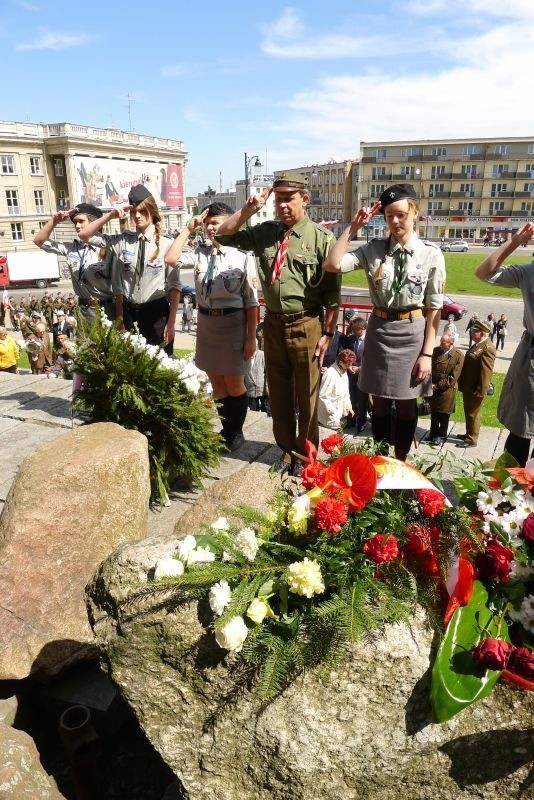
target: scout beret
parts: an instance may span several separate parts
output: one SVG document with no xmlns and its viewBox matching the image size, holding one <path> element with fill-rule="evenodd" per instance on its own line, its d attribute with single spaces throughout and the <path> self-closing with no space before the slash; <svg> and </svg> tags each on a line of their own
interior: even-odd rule
<svg viewBox="0 0 534 800">
<path fill-rule="evenodd" d="M 472 328 L 475 329 L 480 330 L 486 333 L 491 333 L 491 328 L 485 321 L 478 319 L 473 323 Z"/>
<path fill-rule="evenodd" d="M 85 203 L 79 203 L 74 210 L 70 215 L 72 220 L 77 214 L 83 214 L 97 218 L 103 217 L 103 211 L 91 204 Z"/>
<path fill-rule="evenodd" d="M 275 192 L 277 188 L 283 189 L 304 190 L 308 188 L 307 180 L 304 174 L 294 171 L 287 171 L 276 177 L 273 183 L 273 189 Z"/>
<path fill-rule="evenodd" d="M 152 196 L 148 189 L 142 184 L 139 184 L 131 187 L 128 197 L 129 204 L 132 206 L 136 206 L 140 204 L 144 201 Z"/>
<path fill-rule="evenodd" d="M 409 184 L 396 184 L 389 187 L 380 195 L 379 200 L 380 201 L 382 210 L 384 210 L 388 204 L 407 198 L 412 199 L 417 199 L 416 193 L 413 187 Z"/>
</svg>

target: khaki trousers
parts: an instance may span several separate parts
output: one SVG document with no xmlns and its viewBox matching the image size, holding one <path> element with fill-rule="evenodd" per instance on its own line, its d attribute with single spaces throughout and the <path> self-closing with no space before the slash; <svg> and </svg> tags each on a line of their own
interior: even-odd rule
<svg viewBox="0 0 534 800">
<path fill-rule="evenodd" d="M 478 397 L 471 393 L 462 392 L 463 399 L 465 420 L 466 424 L 466 440 L 473 444 L 477 444 L 480 430 L 480 411 L 485 397 Z"/>
<path fill-rule="evenodd" d="M 305 443 L 308 438 L 318 447 L 319 434 L 317 416 L 317 406 L 320 375 L 319 361 L 315 356 L 315 350 L 321 335 L 322 324 L 318 316 L 304 318 L 291 322 L 271 318 L 267 312 L 264 322 L 264 343 L 266 370 L 275 441 L 281 449 L 290 454 L 295 451 L 305 456 Z M 298 411 L 298 436 L 297 427 L 296 411 Z"/>
</svg>

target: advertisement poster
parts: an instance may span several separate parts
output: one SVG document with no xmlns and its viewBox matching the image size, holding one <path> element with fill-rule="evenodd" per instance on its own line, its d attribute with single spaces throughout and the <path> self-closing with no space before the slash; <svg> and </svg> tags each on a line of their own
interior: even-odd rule
<svg viewBox="0 0 534 800">
<path fill-rule="evenodd" d="M 184 208 L 185 201 L 183 165 L 136 161 L 99 157 L 93 158 L 76 156 L 74 159 L 76 175 L 76 192 L 75 203 L 86 202 L 108 211 L 114 205 L 127 203 L 129 190 L 133 185 L 142 184 L 151 192 L 160 208 Z"/>
</svg>

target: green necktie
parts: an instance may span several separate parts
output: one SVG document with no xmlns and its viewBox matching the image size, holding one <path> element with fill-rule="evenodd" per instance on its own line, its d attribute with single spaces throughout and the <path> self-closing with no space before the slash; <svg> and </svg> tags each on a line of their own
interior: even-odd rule
<svg viewBox="0 0 534 800">
<path fill-rule="evenodd" d="M 404 283 L 405 275 L 405 269 L 407 261 L 407 253 L 403 248 L 399 253 L 394 265 L 394 275 L 392 285 L 392 296 L 390 302 L 390 304 L 398 300 L 398 296 Z"/>
<path fill-rule="evenodd" d="M 145 244 L 146 240 L 144 236 L 140 236 L 138 241 L 137 258 L 134 279 L 134 283 L 139 286 L 141 280 L 143 275 L 145 262 Z"/>
<path fill-rule="evenodd" d="M 202 282 L 202 294 L 207 298 L 211 292 L 211 288 L 215 272 L 216 260 L 216 251 L 214 247 L 209 257 L 207 269 Z"/>
</svg>

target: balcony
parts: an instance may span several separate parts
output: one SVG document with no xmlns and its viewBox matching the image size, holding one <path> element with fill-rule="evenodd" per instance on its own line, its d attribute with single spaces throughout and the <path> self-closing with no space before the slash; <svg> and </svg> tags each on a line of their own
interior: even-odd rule
<svg viewBox="0 0 534 800">
<path fill-rule="evenodd" d="M 474 171 L 475 172 L 460 172 L 458 173 L 452 172 L 452 180 L 469 181 L 474 179 L 478 179 L 480 180 L 484 178 L 483 172 L 478 173 Z"/>
<path fill-rule="evenodd" d="M 450 196 L 452 198 L 474 198 L 476 197 L 480 198 L 483 194 L 480 192 L 467 192 L 455 191 L 451 191 Z"/>
<path fill-rule="evenodd" d="M 438 174 L 431 174 L 429 178 L 426 179 L 428 180 L 434 181 L 451 180 L 452 176 L 452 172 L 441 172 Z"/>
</svg>

